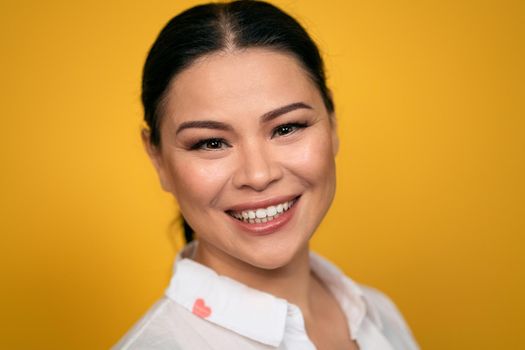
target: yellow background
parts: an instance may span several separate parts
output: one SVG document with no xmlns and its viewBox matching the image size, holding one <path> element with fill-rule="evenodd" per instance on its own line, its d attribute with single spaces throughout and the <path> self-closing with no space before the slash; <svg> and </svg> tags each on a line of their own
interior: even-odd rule
<svg viewBox="0 0 525 350">
<path fill-rule="evenodd" d="M 402 311 L 423 349 L 516 349 L 522 347 L 525 309 L 525 112 L 525 1 L 480 1 L 435 0 L 423 1 L 313 1 L 274 1 L 295 16 L 307 27 L 321 47 L 328 66 L 329 82 L 334 90 L 342 143 L 338 160 L 338 191 L 335 203 L 313 242 L 314 249 L 333 260 L 357 281 L 378 287 L 392 297 Z M 161 296 L 169 278 L 173 256 L 181 243 L 177 227 L 171 224 L 176 214 L 175 201 L 162 192 L 140 142 L 140 75 L 146 52 L 167 20 L 196 1 L 0 1 L 1 145 L 0 349 L 103 349 L 111 346 Z"/>
</svg>

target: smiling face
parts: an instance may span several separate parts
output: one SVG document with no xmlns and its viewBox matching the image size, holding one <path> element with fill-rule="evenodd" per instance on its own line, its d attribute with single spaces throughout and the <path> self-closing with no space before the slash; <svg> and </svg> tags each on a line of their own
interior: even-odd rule
<svg viewBox="0 0 525 350">
<path fill-rule="evenodd" d="M 144 140 L 160 178 L 162 187 L 176 197 L 183 215 L 195 232 L 199 242 L 197 256 L 206 264 L 224 269 L 245 265 L 266 269 L 273 269 L 285 266 L 296 256 L 307 249 L 309 240 L 325 215 L 333 199 L 335 188 L 335 154 L 337 150 L 337 138 L 335 129 L 318 90 L 296 59 L 289 55 L 265 49 L 248 49 L 240 51 L 214 53 L 198 60 L 175 77 L 168 89 L 162 113 L 160 150 L 152 147 L 146 135 Z"/>
</svg>

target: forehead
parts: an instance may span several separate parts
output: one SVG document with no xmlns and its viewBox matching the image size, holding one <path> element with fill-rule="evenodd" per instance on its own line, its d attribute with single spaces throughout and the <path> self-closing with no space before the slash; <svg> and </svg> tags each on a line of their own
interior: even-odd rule
<svg viewBox="0 0 525 350">
<path fill-rule="evenodd" d="M 305 102 L 311 104 L 314 108 L 323 102 L 316 87 L 296 58 L 289 54 L 265 49 L 247 49 L 224 52 L 218 52 L 199 59 L 173 79 L 168 89 L 165 102 L 165 111 L 168 118 L 186 119 L 191 118 L 198 118 L 204 115 L 214 117 L 240 115 L 248 116 L 252 114 L 259 115 L 276 107 L 295 102 Z"/>
</svg>

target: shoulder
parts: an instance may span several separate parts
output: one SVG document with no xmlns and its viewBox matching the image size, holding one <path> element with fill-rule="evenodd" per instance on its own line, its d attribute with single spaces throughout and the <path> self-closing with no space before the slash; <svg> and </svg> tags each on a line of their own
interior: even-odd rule
<svg viewBox="0 0 525 350">
<path fill-rule="evenodd" d="M 180 349 L 178 341 L 179 333 L 184 333 L 185 322 L 181 319 L 185 314 L 178 311 L 179 306 L 168 298 L 164 297 L 159 300 L 135 323 L 112 349 L 117 350 L 144 349 Z M 174 333 L 173 329 L 181 330 L 183 331 Z"/>
<path fill-rule="evenodd" d="M 399 310 L 389 297 L 382 292 L 376 289 L 356 282 L 335 265 L 325 258 L 311 251 L 310 258 L 312 268 L 316 274 L 322 278 L 325 283 L 332 291 L 335 295 L 339 295 L 341 299 L 345 300 L 345 304 L 351 304 L 355 306 L 354 315 L 361 315 L 358 319 L 366 319 L 368 324 L 372 326 L 375 332 L 380 331 L 382 335 L 388 339 L 395 349 L 414 350 L 419 349 L 410 329 Z M 341 281 L 346 282 L 341 285 Z"/>
<path fill-rule="evenodd" d="M 363 293 L 364 298 L 371 313 L 373 318 L 379 318 L 379 322 L 382 323 L 396 324 L 400 327 L 408 327 L 400 311 L 391 299 L 383 292 L 375 288 L 369 286 L 359 285 L 359 286 Z"/>
<path fill-rule="evenodd" d="M 419 349 L 419 348 L 409 327 L 395 303 L 385 294 L 377 289 L 359 284 L 359 288 L 363 291 L 363 297 L 367 305 L 367 316 L 380 328 L 382 332 L 395 346 L 395 348 L 410 349 Z"/>
</svg>

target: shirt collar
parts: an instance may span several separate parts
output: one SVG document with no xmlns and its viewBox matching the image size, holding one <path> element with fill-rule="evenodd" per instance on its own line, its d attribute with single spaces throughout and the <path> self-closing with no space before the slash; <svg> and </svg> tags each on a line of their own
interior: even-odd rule
<svg viewBox="0 0 525 350">
<path fill-rule="evenodd" d="M 237 333 L 265 344 L 277 347 L 283 341 L 288 307 L 286 300 L 276 297 L 272 295 L 249 287 L 225 276 L 219 275 L 211 269 L 188 258 L 193 252 L 197 242 L 192 242 L 178 255 L 175 264 L 173 277 L 166 292 L 167 296 L 191 312 L 214 323 Z"/>
<path fill-rule="evenodd" d="M 177 256 L 174 267 L 174 273 L 166 292 L 167 296 L 191 312 L 211 322 L 261 343 L 276 347 L 282 342 L 285 332 L 288 312 L 291 306 L 286 300 L 261 291 L 254 289 L 225 276 L 219 275 L 213 270 L 191 259 L 198 241 L 194 241 L 187 245 Z M 362 291 L 357 284 L 347 277 L 335 266 L 317 254 L 310 252 L 310 262 L 312 270 L 328 287 L 339 303 L 348 320 L 352 336 L 354 340 L 367 311 L 367 305 L 373 320 L 381 329 L 380 321 L 372 305 L 365 303 Z"/>
<path fill-rule="evenodd" d="M 365 317 L 369 317 L 372 322 L 381 330 L 384 329 L 379 314 L 374 304 L 370 302 L 360 286 L 346 275 L 336 266 L 321 256 L 311 251 L 310 254 L 310 261 L 311 267 L 314 272 L 324 283 L 329 289 L 336 299 L 347 318 L 351 332 L 352 338 L 355 339 L 362 324 Z"/>
</svg>

